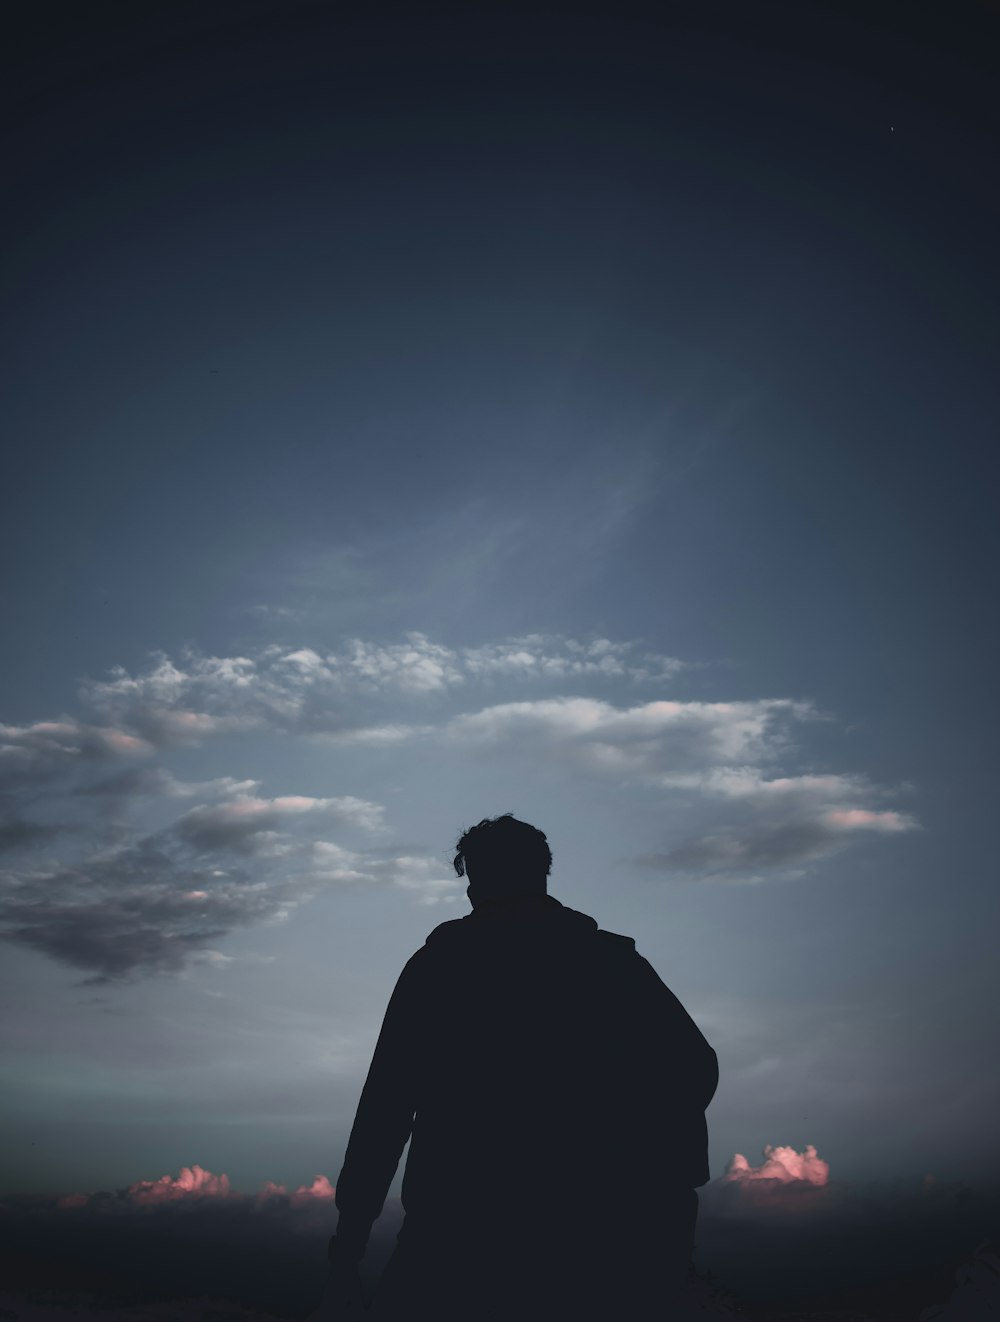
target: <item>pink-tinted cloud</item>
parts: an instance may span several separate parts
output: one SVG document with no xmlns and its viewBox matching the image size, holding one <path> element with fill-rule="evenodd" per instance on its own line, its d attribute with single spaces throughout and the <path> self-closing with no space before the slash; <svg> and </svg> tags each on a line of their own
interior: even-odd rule
<svg viewBox="0 0 1000 1322">
<path fill-rule="evenodd" d="M 284 1185 L 266 1181 L 254 1198 L 254 1207 L 259 1211 L 275 1205 L 289 1207 L 300 1214 L 309 1216 L 311 1212 L 328 1215 L 335 1196 L 335 1189 L 327 1176 L 318 1173 L 314 1178 L 311 1184 L 298 1186 L 291 1194 Z"/>
<path fill-rule="evenodd" d="M 286 1198 L 288 1193 L 286 1186 L 267 1180 L 262 1186 L 254 1198 L 255 1206 L 259 1208 L 266 1204 L 270 1200 L 276 1198 Z"/>
<path fill-rule="evenodd" d="M 166 1175 L 155 1181 L 139 1181 L 129 1186 L 126 1196 L 132 1201 L 142 1205 L 161 1203 L 191 1197 L 229 1197 L 231 1193 L 229 1178 L 226 1174 L 216 1175 L 196 1164 L 191 1167 L 184 1167 L 176 1179 Z"/>
<path fill-rule="evenodd" d="M 320 1200 L 332 1200 L 335 1195 L 335 1188 L 325 1175 L 316 1175 L 311 1185 L 300 1186 L 291 1196 L 292 1206 L 298 1206 Z"/>
<path fill-rule="evenodd" d="M 293 1207 L 307 1207 L 334 1200 L 336 1190 L 327 1176 L 317 1173 L 311 1184 L 298 1186 L 290 1195 L 286 1186 L 269 1180 L 264 1182 L 256 1195 L 242 1194 L 233 1189 L 226 1174 L 217 1175 L 199 1165 L 182 1168 L 176 1177 L 165 1175 L 156 1180 L 139 1180 L 118 1193 L 120 1203 L 142 1206 L 176 1203 L 183 1200 L 224 1199 L 236 1201 L 251 1201 L 259 1208 L 275 1197 L 287 1199 Z M 76 1192 L 58 1199 L 57 1207 L 67 1209 L 86 1207 L 93 1201 L 93 1196 Z"/>
<path fill-rule="evenodd" d="M 913 829 L 913 820 L 906 815 L 893 811 L 875 811 L 859 808 L 830 810 L 825 815 L 825 820 L 834 829 L 840 831 L 870 830 L 888 832 L 899 832 Z"/>
<path fill-rule="evenodd" d="M 722 1178 L 726 1182 L 750 1183 L 756 1181 L 777 1181 L 783 1184 L 801 1182 L 816 1186 L 826 1185 L 829 1179 L 829 1164 L 818 1156 L 816 1148 L 808 1144 L 801 1154 L 792 1147 L 766 1145 L 764 1149 L 764 1161 L 758 1166 L 752 1167 L 744 1155 L 736 1153 L 731 1159 Z"/>
</svg>

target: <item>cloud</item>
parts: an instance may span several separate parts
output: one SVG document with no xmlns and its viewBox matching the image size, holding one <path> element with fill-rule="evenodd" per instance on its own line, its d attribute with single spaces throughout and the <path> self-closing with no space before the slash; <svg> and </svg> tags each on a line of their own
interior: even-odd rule
<svg viewBox="0 0 1000 1322">
<path fill-rule="evenodd" d="M 834 832 L 873 831 L 888 834 L 914 829 L 915 823 L 908 815 L 892 811 L 875 811 L 859 808 L 832 809 L 823 816 L 826 826 Z"/>
<path fill-rule="evenodd" d="M 71 864 L 7 874 L 0 896 L 0 936 L 90 974 L 90 982 L 122 981 L 140 973 L 176 973 L 197 960 L 224 966 L 228 957 L 213 948 L 232 930 L 255 924 L 282 921 L 296 906 L 311 899 L 321 888 L 320 880 L 307 869 L 309 843 L 261 831 L 258 838 L 219 839 L 219 852 L 236 843 L 239 867 L 228 858 L 222 868 L 214 850 L 206 856 L 204 840 L 191 841 L 178 823 L 126 844 L 97 850 Z M 281 868 L 271 872 L 268 859 L 281 853 Z"/>
<path fill-rule="evenodd" d="M 298 1186 L 290 1195 L 286 1186 L 267 1180 L 254 1195 L 236 1192 L 226 1174 L 215 1174 L 197 1164 L 181 1168 L 177 1176 L 164 1175 L 154 1180 L 138 1180 L 118 1192 L 112 1199 L 120 1205 L 129 1205 L 141 1208 L 181 1203 L 199 1203 L 205 1200 L 253 1201 L 258 1207 L 272 1200 L 280 1200 L 285 1206 L 300 1207 L 330 1202 L 335 1198 L 335 1189 L 326 1175 L 318 1174 L 310 1184 Z M 108 1201 L 108 1195 L 75 1193 L 60 1197 L 55 1205 L 60 1209 L 69 1210 L 98 1206 Z"/>
<path fill-rule="evenodd" d="M 332 1201 L 335 1197 L 335 1189 L 326 1175 L 317 1175 L 309 1186 L 302 1185 L 290 1196 L 292 1206 L 308 1205 L 310 1203 Z"/>
<path fill-rule="evenodd" d="M 830 1184 L 830 1164 L 818 1156 L 815 1146 L 807 1144 L 801 1152 L 790 1146 L 766 1145 L 761 1164 L 753 1167 L 742 1153 L 735 1153 L 727 1164 L 724 1174 L 704 1187 L 699 1194 L 703 1212 L 710 1216 L 716 1214 L 741 1217 L 759 1215 L 786 1217 L 796 1220 L 803 1216 L 808 1220 L 823 1212 L 838 1212 L 846 1197 L 850 1202 L 850 1190 L 845 1186 Z"/>
<path fill-rule="evenodd" d="M 918 823 L 908 814 L 878 805 L 893 793 L 871 785 L 863 776 L 843 774 L 774 774 L 774 764 L 795 755 L 795 727 L 824 718 L 807 702 L 785 699 L 733 702 L 654 701 L 624 708 L 590 697 L 560 697 L 498 704 L 451 718 L 442 737 L 455 747 L 510 749 L 514 756 L 548 757 L 573 768 L 664 791 L 666 817 L 682 824 L 705 819 L 704 830 L 688 830 L 665 849 L 640 855 L 633 860 L 638 866 L 676 876 L 751 882 L 775 875 L 793 875 L 809 863 L 829 857 L 860 838 L 895 835 L 916 829 Z"/>
<path fill-rule="evenodd" d="M 194 867 L 180 855 L 168 836 L 149 837 L 127 847 L 97 852 L 70 867 L 8 875 L 0 900 L 0 932 L 4 939 L 40 952 L 60 962 L 90 974 L 92 982 L 120 980 L 140 971 L 161 973 L 178 971 L 195 955 L 234 927 L 271 916 L 281 907 L 280 887 L 254 885 L 247 873 L 229 873 L 223 883 L 210 869 Z M 190 894 L 205 893 L 207 900 L 192 902 Z"/>
<path fill-rule="evenodd" d="M 261 1187 L 255 1196 L 254 1203 L 259 1208 L 273 1200 L 279 1200 L 283 1203 L 287 1203 L 287 1188 L 283 1185 L 267 1180 Z"/>
<path fill-rule="evenodd" d="M 215 1175 L 196 1164 L 190 1167 L 183 1167 L 176 1178 L 165 1175 L 154 1181 L 139 1181 L 129 1186 L 125 1196 L 133 1203 L 142 1206 L 164 1203 L 186 1198 L 225 1198 L 231 1195 L 230 1181 L 226 1174 Z"/>
<path fill-rule="evenodd" d="M 274 842 L 274 828 L 305 814 L 327 816 L 334 821 L 372 831 L 381 829 L 385 813 L 381 805 L 354 797 L 313 798 L 306 796 L 287 796 L 265 799 L 242 794 L 220 805 L 201 805 L 184 814 L 175 825 L 178 835 L 202 851 L 226 849 L 254 852 Z"/>
<path fill-rule="evenodd" d="M 329 744 L 344 746 L 367 746 L 375 748 L 399 745 L 421 737 L 435 733 L 435 727 L 431 725 L 418 725 L 399 723 L 394 723 L 348 729 L 314 735 L 316 739 Z"/>
<path fill-rule="evenodd" d="M 92 725 L 70 717 L 63 717 L 56 720 L 42 721 L 22 726 L 0 724 L 0 785 L 36 782 L 55 775 L 72 772 L 89 764 L 121 758 L 141 757 L 152 752 L 152 746 L 136 733 L 113 725 Z"/>
<path fill-rule="evenodd" d="M 727 1165 L 723 1180 L 729 1182 L 777 1181 L 783 1184 L 794 1182 L 804 1182 L 814 1186 L 823 1186 L 829 1182 L 830 1165 L 818 1156 L 815 1146 L 808 1144 L 801 1153 L 792 1147 L 766 1145 L 764 1149 L 764 1161 L 758 1166 L 752 1167 L 745 1156 L 739 1153 L 734 1154 Z"/>
<path fill-rule="evenodd" d="M 146 737 L 157 744 L 194 739 L 225 728 L 225 722 L 248 725 L 259 720 L 259 713 L 245 709 L 245 703 L 236 711 L 238 698 L 259 687 L 256 662 L 244 657 L 218 658 L 190 654 L 186 667 L 177 666 L 165 653 L 156 653 L 145 673 L 133 676 L 120 666 L 112 667 L 110 679 L 103 681 L 85 681 L 80 692 L 88 703 L 100 711 L 111 713 L 130 727 L 144 731 Z"/>
<path fill-rule="evenodd" d="M 196 963 L 224 970 L 230 958 L 220 947 L 228 933 L 251 924 L 280 922 L 327 887 L 394 886 L 424 905 L 453 902 L 463 894 L 448 865 L 424 846 L 373 848 L 362 837 L 388 832 L 383 805 L 350 793 L 265 794 L 256 771 L 269 738 L 323 740 L 322 752 L 368 772 L 384 752 L 386 769 L 417 766 L 423 748 L 404 764 L 404 748 L 415 743 L 510 763 L 550 761 L 567 777 L 586 775 L 658 801 L 661 834 L 635 864 L 674 877 L 744 881 L 791 875 L 859 840 L 900 835 L 917 825 L 862 776 L 795 768 L 804 732 L 823 716 L 807 701 L 789 698 L 708 702 L 661 696 L 637 702 L 629 686 L 668 684 L 683 667 L 675 659 L 643 650 L 638 643 L 532 634 L 470 647 L 449 646 L 412 632 L 399 643 L 352 639 L 336 650 L 270 645 L 228 656 L 157 654 L 136 674 L 119 667 L 80 691 L 94 716 L 0 726 L 0 776 L 5 776 L 0 845 L 11 865 L 0 877 L 0 935 L 104 981 L 180 971 Z M 191 776 L 192 745 L 239 733 L 246 775 Z"/>
<path fill-rule="evenodd" d="M 389 687 L 412 693 L 436 692 L 461 683 L 464 678 L 458 655 L 449 648 L 430 642 L 423 634 L 410 634 L 406 645 L 379 646 L 354 640 L 346 657 L 339 659 L 340 665 L 355 682 L 376 691 Z"/>
<path fill-rule="evenodd" d="M 686 666 L 677 658 L 639 652 L 637 644 L 598 639 L 588 643 L 536 634 L 503 642 L 479 647 L 462 649 L 461 658 L 465 672 L 470 676 L 487 679 L 512 676 L 519 678 L 544 679 L 610 678 L 634 682 L 671 680 Z"/>
<path fill-rule="evenodd" d="M 682 772 L 748 760 L 769 760 L 787 745 L 786 723 L 815 717 L 814 709 L 807 703 L 776 699 L 747 702 L 704 702 L 654 701 L 622 709 L 602 700 L 584 697 L 556 698 L 499 704 L 451 719 L 445 737 L 455 745 L 492 746 L 514 742 L 561 753 L 585 767 L 600 771 L 663 778 L 669 771 Z"/>
<path fill-rule="evenodd" d="M 99 781 L 82 783 L 74 789 L 74 793 L 81 796 L 121 801 L 155 797 L 184 798 L 240 794 L 252 792 L 258 785 L 257 781 L 224 776 L 201 781 L 187 782 L 180 780 L 162 766 L 147 765 L 127 768 Z"/>
<path fill-rule="evenodd" d="M 831 856 L 850 843 L 855 834 L 833 826 L 821 817 L 811 820 L 807 817 L 800 820 L 787 820 L 714 831 L 685 841 L 667 851 L 636 856 L 634 862 L 642 868 L 685 876 L 738 880 L 753 882 L 778 871 L 799 870 L 806 864 Z M 898 814 L 872 814 L 873 818 L 890 822 L 889 831 L 910 829 Z"/>
<path fill-rule="evenodd" d="M 331 881 L 383 885 L 390 884 L 412 893 L 420 904 L 427 905 L 456 900 L 464 896 L 467 883 L 456 878 L 453 872 L 432 854 L 381 852 L 354 852 L 328 841 L 320 840 L 313 843 L 314 876 Z"/>
<path fill-rule="evenodd" d="M 462 893 L 441 863 L 428 853 L 360 850 L 297 829 L 312 822 L 370 835 L 382 829 L 383 806 L 351 795 L 333 798 L 238 796 L 227 801 L 193 808 L 159 831 L 84 855 L 73 863 L 7 872 L 0 894 L 0 936 L 88 974 L 90 983 L 122 982 L 140 974 L 176 973 L 198 962 L 224 970 L 232 958 L 216 947 L 234 929 L 285 921 L 293 910 L 333 886 L 397 886 L 425 905 L 456 898 Z"/>
<path fill-rule="evenodd" d="M 683 667 L 676 659 L 640 651 L 637 644 L 532 634 L 476 647 L 452 648 L 412 632 L 403 643 L 383 644 L 353 639 L 336 653 L 268 645 L 253 655 L 214 657 L 188 652 L 179 664 L 159 654 L 146 671 L 132 676 L 119 667 L 108 680 L 84 685 L 84 696 L 112 725 L 147 748 L 252 729 L 303 734 L 343 747 L 396 748 L 414 740 L 439 738 L 454 748 L 508 748 L 512 754 L 550 757 L 570 768 L 664 790 L 667 808 L 695 802 L 706 824 L 634 860 L 644 868 L 682 877 L 750 881 L 777 874 L 790 875 L 862 838 L 900 834 L 917 826 L 911 816 L 880 805 L 881 792 L 852 775 L 775 774 L 771 769 L 795 753 L 797 730 L 823 717 L 810 702 L 782 698 L 725 702 L 658 700 L 620 707 L 600 697 L 560 695 L 494 703 L 432 723 L 401 719 L 360 721 L 366 700 L 417 700 L 504 683 L 577 682 L 666 682 Z M 183 828 L 192 842 L 280 854 L 280 845 L 266 836 L 285 816 L 280 808 L 246 796 L 246 803 L 216 810 L 198 807 Z M 141 792 L 142 777 L 133 774 L 133 793 Z M 182 794 L 179 781 L 162 792 Z M 128 772 L 116 782 L 125 791 Z"/>
<path fill-rule="evenodd" d="M 498 680 L 546 682 L 580 678 L 662 682 L 673 677 L 683 666 L 677 659 L 639 651 L 636 644 L 600 639 L 588 642 L 537 633 L 478 647 L 451 648 L 414 631 L 401 643 L 384 644 L 354 638 L 337 651 L 319 652 L 309 647 L 264 646 L 251 655 L 216 657 L 189 651 L 177 662 L 164 653 L 155 654 L 146 670 L 134 675 L 117 666 L 106 680 L 85 682 L 81 691 L 84 701 L 136 737 L 157 746 L 196 742 L 212 736 L 263 727 L 312 734 L 348 734 L 357 727 L 356 698 L 425 698 Z"/>
<path fill-rule="evenodd" d="M 917 829 L 917 823 L 911 815 L 895 810 L 861 805 L 891 796 L 859 776 L 809 774 L 768 778 L 758 767 L 720 768 L 694 775 L 664 776 L 663 788 L 693 791 L 704 801 L 720 800 L 729 806 L 729 821 L 696 834 L 691 834 L 666 851 L 640 856 L 635 860 L 640 866 L 676 875 L 756 882 L 779 871 L 792 875 L 806 865 L 831 856 L 861 838 L 896 835 Z"/>
</svg>

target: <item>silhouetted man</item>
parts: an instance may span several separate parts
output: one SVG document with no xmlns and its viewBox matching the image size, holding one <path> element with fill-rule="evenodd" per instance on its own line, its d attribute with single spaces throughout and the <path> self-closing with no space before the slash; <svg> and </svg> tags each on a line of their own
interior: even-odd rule
<svg viewBox="0 0 1000 1322">
<path fill-rule="evenodd" d="M 637 1318 L 677 1300 L 691 1262 L 699 1186 L 708 1180 L 706 1110 L 719 1080 L 716 1056 L 688 1014 L 627 937 L 600 930 L 593 918 L 561 905 L 546 889 L 552 859 L 544 833 L 508 815 L 479 823 L 460 839 L 454 867 L 468 877 L 472 914 L 438 926 L 406 964 L 390 1000 L 335 1190 L 340 1220 L 331 1247 L 330 1299 L 336 1312 L 350 1317 L 360 1310 L 358 1265 L 407 1141 L 411 1140 L 402 1189 L 404 1223 L 371 1307 L 375 1318 L 446 1322 L 533 1318 Z"/>
</svg>

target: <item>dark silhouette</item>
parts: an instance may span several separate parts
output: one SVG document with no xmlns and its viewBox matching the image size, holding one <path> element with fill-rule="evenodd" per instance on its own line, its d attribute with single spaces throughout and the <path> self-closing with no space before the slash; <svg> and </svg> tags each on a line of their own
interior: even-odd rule
<svg viewBox="0 0 1000 1322">
<path fill-rule="evenodd" d="M 402 1189 L 405 1220 L 371 1306 L 372 1316 L 388 1319 L 640 1318 L 678 1301 L 692 1260 L 698 1186 L 708 1181 L 706 1110 L 718 1083 L 717 1057 L 683 1007 L 627 937 L 600 930 L 594 919 L 564 906 L 546 891 L 551 856 L 544 833 L 508 815 L 472 827 L 459 842 L 455 871 L 468 875 L 472 914 L 439 925 L 404 967 L 389 1003 L 335 1190 L 339 1217 L 326 1305 L 349 1317 L 361 1310 L 358 1264 L 407 1140 L 412 1137 Z"/>
</svg>

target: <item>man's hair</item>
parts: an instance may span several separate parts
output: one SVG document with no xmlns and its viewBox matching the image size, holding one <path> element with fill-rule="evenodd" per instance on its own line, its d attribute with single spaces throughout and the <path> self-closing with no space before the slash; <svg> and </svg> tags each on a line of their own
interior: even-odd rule
<svg viewBox="0 0 1000 1322">
<path fill-rule="evenodd" d="M 467 866 L 492 874 L 505 873 L 513 884 L 524 879 L 530 884 L 533 879 L 547 877 L 551 870 L 552 856 L 545 833 L 507 813 L 492 819 L 486 818 L 464 832 L 457 844 L 454 866 L 458 876 L 465 875 Z"/>
</svg>

